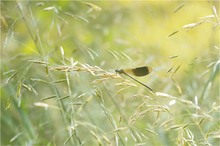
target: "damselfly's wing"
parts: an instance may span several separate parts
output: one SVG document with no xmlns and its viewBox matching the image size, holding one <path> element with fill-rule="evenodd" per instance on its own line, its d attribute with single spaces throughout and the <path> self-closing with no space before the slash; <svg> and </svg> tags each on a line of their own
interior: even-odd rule
<svg viewBox="0 0 220 146">
<path fill-rule="evenodd" d="M 131 69 L 127 69 L 117 70 L 116 72 L 124 74 L 122 73 L 125 73 L 129 74 L 140 77 L 143 76 L 148 75 L 152 70 L 152 68 L 151 67 L 143 66 L 144 67 L 139 67 Z"/>
</svg>

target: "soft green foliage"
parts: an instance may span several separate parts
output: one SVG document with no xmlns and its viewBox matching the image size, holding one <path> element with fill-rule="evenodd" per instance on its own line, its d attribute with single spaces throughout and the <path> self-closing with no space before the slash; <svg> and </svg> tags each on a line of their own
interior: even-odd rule
<svg viewBox="0 0 220 146">
<path fill-rule="evenodd" d="M 220 22 L 218 1 L 100 1 L 40 1 L 1 1 L 1 127 L 1 145 L 36 145 L 59 146 L 63 145 L 74 146 L 80 145 L 91 146 L 101 145 L 120 146 L 148 145 L 157 146 L 219 145 L 220 134 L 219 71 L 220 67 L 219 52 L 219 30 Z M 143 86 L 135 82 L 126 76 L 115 73 L 115 69 L 138 67 L 139 66 L 152 66 L 153 70 L 148 76 L 135 78 L 153 89 L 153 93 Z"/>
</svg>

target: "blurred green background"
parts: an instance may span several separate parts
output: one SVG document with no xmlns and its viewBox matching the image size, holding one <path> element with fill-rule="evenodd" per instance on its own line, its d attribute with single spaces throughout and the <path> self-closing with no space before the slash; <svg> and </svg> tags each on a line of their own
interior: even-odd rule
<svg viewBox="0 0 220 146">
<path fill-rule="evenodd" d="M 219 55 L 219 1 L 87 1 L 1 1 L 1 133 L 1 145 L 69 145 L 109 145 L 113 146 L 118 145 L 155 145 L 159 146 L 182 145 L 219 145 L 220 132 L 219 73 L 220 64 Z M 145 87 L 138 84 L 123 75 L 117 75 L 114 69 L 131 68 L 148 65 L 154 70 L 147 76 L 137 79 L 150 87 L 154 90 L 154 94 L 150 93 Z"/>
</svg>

